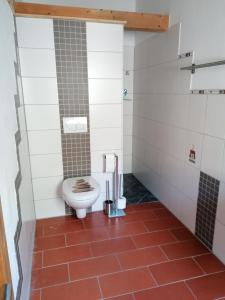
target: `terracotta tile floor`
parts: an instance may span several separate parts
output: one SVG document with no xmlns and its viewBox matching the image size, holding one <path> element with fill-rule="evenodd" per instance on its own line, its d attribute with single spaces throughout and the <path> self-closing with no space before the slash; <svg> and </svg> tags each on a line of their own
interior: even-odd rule
<svg viewBox="0 0 225 300">
<path fill-rule="evenodd" d="M 119 219 L 109 219 L 101 212 L 89 214 L 87 218 L 81 221 L 69 216 L 42 220 L 37 221 L 35 248 L 33 266 L 31 300 L 95 300 L 100 299 L 123 300 L 158 300 L 225 299 L 225 266 L 200 243 L 168 210 L 159 203 L 146 203 L 138 205 L 132 205 L 127 208 L 127 216 Z"/>
</svg>

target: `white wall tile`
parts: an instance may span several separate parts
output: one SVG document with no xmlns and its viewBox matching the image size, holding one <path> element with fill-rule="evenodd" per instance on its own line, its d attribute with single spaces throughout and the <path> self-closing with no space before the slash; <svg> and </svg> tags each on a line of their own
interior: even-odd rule
<svg viewBox="0 0 225 300">
<path fill-rule="evenodd" d="M 132 117 L 133 113 L 133 101 L 128 101 L 124 100 L 123 103 L 123 115 L 131 115 Z M 133 99 L 133 95 L 129 95 L 130 99 Z"/>
<path fill-rule="evenodd" d="M 35 205 L 36 217 L 37 219 L 48 218 L 59 216 L 64 216 L 65 214 L 65 203 L 62 198 L 58 198 L 54 199 L 51 199 L 35 201 Z"/>
<path fill-rule="evenodd" d="M 44 131 L 30 131 L 28 132 L 29 146 L 30 153 L 31 155 L 40 154 L 62 153 L 61 140 L 61 135 L 60 131 L 52 130 L 48 130 Z"/>
<path fill-rule="evenodd" d="M 223 156 L 224 146 L 224 141 L 219 139 L 207 136 L 204 137 L 203 146 L 202 159 L 202 163 L 201 167 L 202 171 L 216 178 L 216 179 L 220 179 L 221 175 L 222 167 Z"/>
<path fill-rule="evenodd" d="M 16 20 L 17 29 L 18 43 L 19 47 L 28 48 L 47 48 L 54 49 L 54 41 L 53 24 L 53 20 L 51 19 L 31 18 L 17 17 Z"/>
<path fill-rule="evenodd" d="M 220 221 L 225 227 L 225 184 L 224 182 L 220 182 L 219 195 L 218 199 L 217 216 L 218 221 Z"/>
<path fill-rule="evenodd" d="M 224 120 L 225 102 L 225 95 L 209 95 L 208 98 L 207 108 L 206 121 L 206 126 L 205 131 L 207 134 L 221 138 L 225 139 L 225 124 Z"/>
<path fill-rule="evenodd" d="M 36 49 L 20 48 L 19 51 L 20 58 L 21 72 L 22 77 L 56 77 L 56 72 L 55 51 L 52 49 Z"/>
<path fill-rule="evenodd" d="M 23 78 L 22 80 L 23 86 L 24 100 L 25 104 L 57 104 L 58 102 L 58 98 L 57 79 L 55 78 Z"/>
<path fill-rule="evenodd" d="M 127 89 L 128 93 L 131 94 L 133 93 L 133 86 L 134 76 L 134 72 L 132 71 L 128 71 L 128 75 L 125 70 L 124 72 L 124 88 Z"/>
<path fill-rule="evenodd" d="M 132 135 L 129 136 L 125 135 L 124 134 L 123 141 L 123 151 L 124 155 L 131 155 L 132 153 Z"/>
<path fill-rule="evenodd" d="M 111 104 L 107 105 L 90 105 L 89 109 L 90 113 L 90 126 L 93 130 L 94 128 L 121 127 L 122 125 L 122 104 Z"/>
<path fill-rule="evenodd" d="M 100 151 L 92 151 L 91 154 L 91 171 L 94 173 L 102 173 L 104 170 L 104 165 L 103 156 L 104 154 L 113 153 L 117 154 L 119 158 L 119 168 L 120 174 L 122 171 L 122 165 L 121 167 L 122 159 L 122 154 L 121 150 L 111 149 L 110 150 Z"/>
<path fill-rule="evenodd" d="M 217 221 L 216 220 L 215 227 L 214 238 L 213 247 L 213 251 L 216 256 L 224 263 L 225 263 L 225 238 L 224 240 L 225 232 L 225 226 L 219 222 Z"/>
<path fill-rule="evenodd" d="M 177 59 L 179 43 L 180 24 L 176 24 L 170 28 L 167 32 L 157 35 L 155 35 L 147 39 L 138 45 L 135 50 L 135 69 L 153 65 Z"/>
<path fill-rule="evenodd" d="M 28 130 L 37 130 L 60 129 L 59 109 L 58 105 L 26 105 L 25 109 L 26 113 L 27 125 Z"/>
<path fill-rule="evenodd" d="M 124 135 L 132 135 L 133 129 L 133 120 L 132 116 L 127 116 L 127 115 L 123 117 L 123 129 Z"/>
<path fill-rule="evenodd" d="M 198 194 L 199 186 L 200 170 L 190 165 L 186 164 L 184 166 L 183 180 L 182 181 L 183 183 L 182 190 L 185 195 L 194 202 L 197 203 Z"/>
<path fill-rule="evenodd" d="M 193 202 L 190 198 L 184 196 L 180 198 L 181 202 L 181 213 L 179 217 L 179 218 L 187 227 L 192 233 L 195 233 L 196 212 L 197 210 L 197 202 Z"/>
<path fill-rule="evenodd" d="M 31 164 L 32 178 L 49 177 L 61 176 L 63 174 L 62 157 L 60 154 L 51 154 L 47 155 L 39 155 L 31 156 Z"/>
<path fill-rule="evenodd" d="M 87 40 L 87 51 L 95 51 L 122 52 L 123 50 L 123 29 L 124 31 L 123 25 L 116 24 L 96 23 L 87 22 L 86 24 Z"/>
<path fill-rule="evenodd" d="M 121 103 L 122 99 L 122 89 L 123 91 L 122 83 L 121 79 L 89 79 L 89 85 L 88 83 L 89 89 L 89 103 L 92 104 L 99 104 L 108 103 L 106 104 L 115 103 Z"/>
<path fill-rule="evenodd" d="M 91 129 L 90 132 L 90 137 L 91 151 L 118 149 L 122 149 L 122 133 L 121 128 L 100 128 L 98 129 Z"/>
<path fill-rule="evenodd" d="M 132 173 L 132 155 L 125 155 L 124 153 L 123 160 L 123 173 L 126 174 Z"/>
<path fill-rule="evenodd" d="M 187 128 L 188 108 L 189 103 L 189 99 L 188 95 L 166 95 L 168 96 L 164 97 L 163 105 L 164 114 L 163 111 L 162 111 L 164 122 L 166 118 L 168 122 L 173 125 L 183 128 Z"/>
<path fill-rule="evenodd" d="M 91 78 L 115 78 L 122 79 L 123 74 L 122 69 L 123 71 L 123 61 L 122 54 L 118 53 L 96 52 L 88 52 L 88 77 Z"/>
<path fill-rule="evenodd" d="M 134 68 L 134 46 L 124 46 L 124 53 L 123 51 L 124 57 L 124 70 L 133 70 Z"/>
<path fill-rule="evenodd" d="M 200 168 L 201 165 L 202 151 L 203 135 L 195 132 L 187 131 L 186 136 L 186 152 L 185 150 L 186 155 L 185 159 L 186 163 L 198 168 Z M 196 158 L 195 163 L 189 161 L 189 156 L 191 148 L 192 149 L 194 149 L 196 153 Z"/>
<path fill-rule="evenodd" d="M 176 159 L 172 157 L 165 154 L 163 155 L 165 156 L 161 157 L 161 164 L 160 162 L 161 167 L 160 171 L 160 175 L 164 177 L 164 179 L 171 183 L 172 185 L 181 190 L 183 184 L 183 180 L 184 166 L 183 162 Z"/>
<path fill-rule="evenodd" d="M 221 169 L 222 167 L 221 177 L 221 179 L 220 177 L 221 181 L 225 182 L 225 150 L 223 154 L 223 159 Z"/>
<path fill-rule="evenodd" d="M 59 177 L 53 177 L 39 178 L 33 179 L 33 186 L 34 198 L 35 200 L 52 199 L 61 197 L 62 193 L 62 187 L 63 177 L 61 176 L 57 176 Z"/>
<path fill-rule="evenodd" d="M 195 131 L 202 133 L 204 133 L 205 125 L 206 110 L 207 104 L 207 96 L 205 95 L 190 95 L 189 98 L 189 108 L 188 127 L 189 129 Z"/>
</svg>

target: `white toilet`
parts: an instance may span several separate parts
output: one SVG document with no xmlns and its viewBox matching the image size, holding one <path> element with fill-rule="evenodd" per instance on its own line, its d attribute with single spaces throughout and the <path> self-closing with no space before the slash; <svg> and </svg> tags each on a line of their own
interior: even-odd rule
<svg viewBox="0 0 225 300">
<path fill-rule="evenodd" d="M 63 196 L 64 201 L 71 207 L 76 210 L 76 214 L 79 219 L 87 217 L 86 216 L 86 212 L 87 208 L 94 204 L 100 194 L 100 187 L 96 180 L 90 176 L 85 176 L 87 177 L 79 177 L 69 178 L 65 180 L 64 180 L 62 188 Z M 76 181 L 81 179 L 83 179 L 87 182 L 94 188 L 92 191 L 75 193 L 73 192 Z"/>
</svg>

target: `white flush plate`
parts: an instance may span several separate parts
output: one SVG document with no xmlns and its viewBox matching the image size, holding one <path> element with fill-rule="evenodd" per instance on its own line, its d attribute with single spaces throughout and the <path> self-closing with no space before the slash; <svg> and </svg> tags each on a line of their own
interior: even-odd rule
<svg viewBox="0 0 225 300">
<path fill-rule="evenodd" d="M 83 133 L 87 132 L 87 117 L 64 117 L 63 120 L 63 125 L 64 133 Z"/>
</svg>

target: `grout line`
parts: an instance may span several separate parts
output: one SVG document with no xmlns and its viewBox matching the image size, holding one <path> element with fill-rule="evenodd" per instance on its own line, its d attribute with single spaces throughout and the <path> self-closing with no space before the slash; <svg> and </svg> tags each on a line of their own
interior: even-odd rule
<svg viewBox="0 0 225 300">
<path fill-rule="evenodd" d="M 149 266 L 147 268 L 148 272 L 152 278 L 156 285 L 157 286 L 159 286 L 159 282 L 158 284 L 157 280 L 151 270 Z"/>
<path fill-rule="evenodd" d="M 101 298 L 104 299 L 103 294 L 103 293 L 100 283 L 99 276 L 96 277 L 98 284 L 100 290 Z"/>
<path fill-rule="evenodd" d="M 41 251 L 41 268 L 45 267 L 44 266 L 44 251 Z"/>
<path fill-rule="evenodd" d="M 70 263 L 69 261 L 67 264 L 67 269 L 69 282 L 71 282 L 70 269 L 69 265 Z"/>
<path fill-rule="evenodd" d="M 120 270 L 124 270 L 124 269 L 121 264 L 119 258 L 117 254 L 116 253 L 115 257 L 119 265 L 120 269 Z"/>
<path fill-rule="evenodd" d="M 197 300 L 197 297 L 196 296 L 190 287 L 187 283 L 185 279 L 184 283 L 187 288 L 190 292 L 194 298 L 195 299 Z"/>
<path fill-rule="evenodd" d="M 160 249 L 167 259 L 167 261 L 171 261 L 168 256 L 166 252 L 164 250 L 160 244 L 159 247 Z"/>
<path fill-rule="evenodd" d="M 92 243 L 90 243 L 89 245 L 88 243 L 89 250 L 92 258 L 95 258 L 92 246 Z"/>
<path fill-rule="evenodd" d="M 196 257 L 192 257 L 193 260 L 203 273 L 204 274 L 208 274 L 202 267 L 195 258 Z"/>
</svg>

